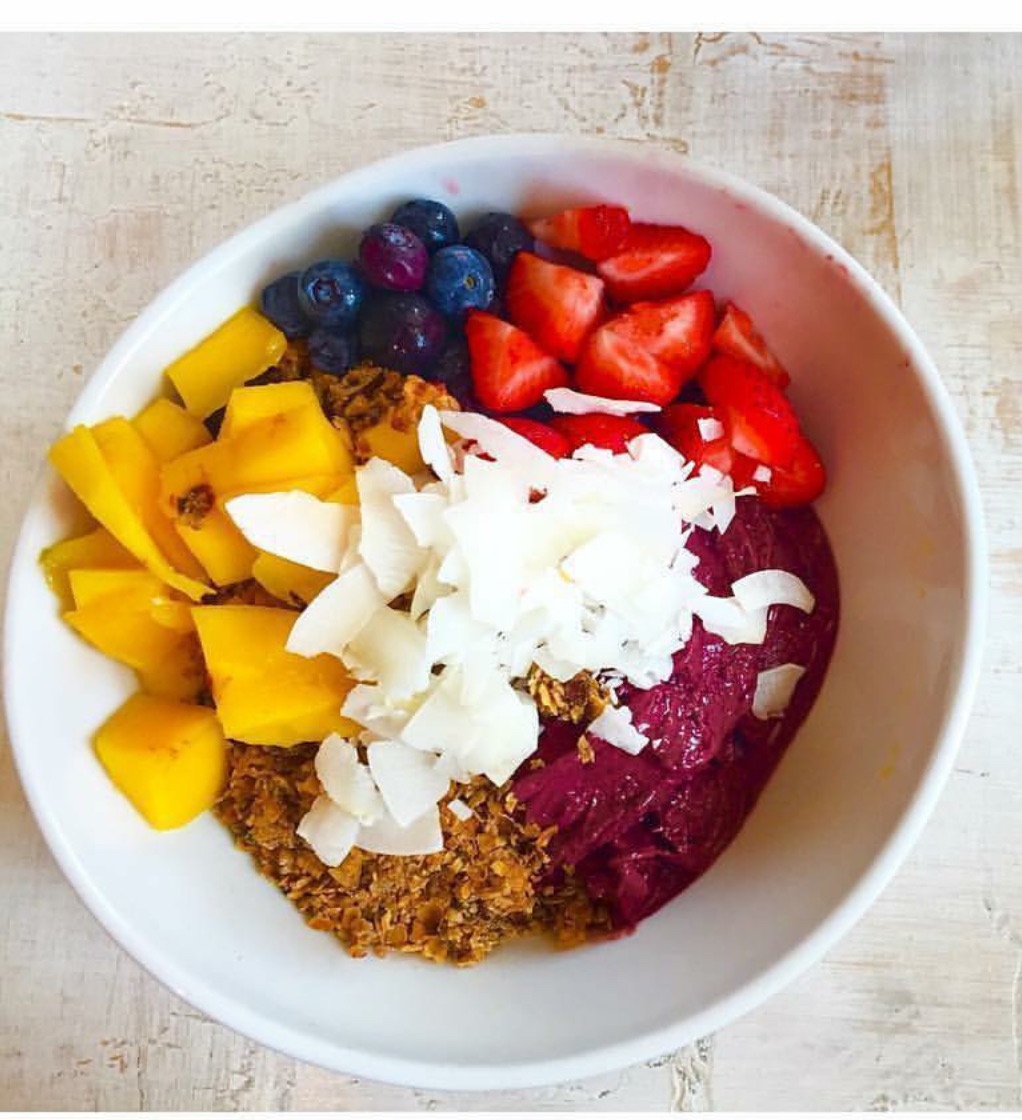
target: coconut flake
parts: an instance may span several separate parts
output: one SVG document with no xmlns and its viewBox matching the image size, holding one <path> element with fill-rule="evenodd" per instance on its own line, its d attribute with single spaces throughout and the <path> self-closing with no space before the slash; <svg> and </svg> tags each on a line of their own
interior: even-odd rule
<svg viewBox="0 0 1022 1120">
<path fill-rule="evenodd" d="M 289 634 L 285 648 L 290 652 L 310 658 L 324 652 L 340 658 L 345 648 L 362 630 L 376 612 L 384 603 L 374 580 L 367 567 L 360 562 L 342 574 L 319 593 L 298 616 Z"/>
<path fill-rule="evenodd" d="M 473 810 L 464 801 L 459 798 L 454 798 L 446 805 L 450 812 L 459 820 L 463 822 L 469 820 L 475 815 Z"/>
<path fill-rule="evenodd" d="M 762 720 L 778 718 L 787 710 L 798 682 L 806 671 L 804 667 L 791 663 L 785 664 L 760 672 L 757 677 L 752 707 L 752 714 Z"/>
<path fill-rule="evenodd" d="M 766 636 L 768 608 L 747 609 L 735 598 L 726 598 L 706 595 L 694 600 L 691 610 L 702 622 L 706 630 L 723 638 L 730 644 L 762 644 Z"/>
<path fill-rule="evenodd" d="M 792 573 L 777 569 L 764 569 L 743 577 L 732 584 L 732 591 L 735 597 L 748 610 L 778 605 L 790 605 L 810 614 L 815 606 L 815 598 L 802 580 Z"/>
<path fill-rule="evenodd" d="M 361 824 L 370 825 L 383 814 L 384 805 L 368 767 L 360 761 L 354 744 L 336 734 L 330 734 L 321 744 L 315 757 L 315 771 L 326 794 L 333 802 L 352 816 Z"/>
<path fill-rule="evenodd" d="M 625 416 L 637 413 L 655 413 L 661 411 L 661 406 L 648 402 L 610 398 L 582 393 L 568 388 L 553 388 L 545 391 L 544 395 L 547 402 L 556 413 L 582 415 L 596 413 L 618 416 Z"/>
<path fill-rule="evenodd" d="M 344 554 L 350 529 L 358 520 L 358 509 L 335 502 L 326 502 L 300 490 L 286 492 L 245 494 L 228 500 L 224 508 L 244 537 L 257 549 L 318 571 L 337 572 Z"/>
<path fill-rule="evenodd" d="M 771 468 L 763 464 L 759 464 L 752 473 L 752 479 L 757 482 L 764 483 L 770 483 L 772 476 L 772 472 Z"/>
<path fill-rule="evenodd" d="M 327 866 L 336 867 L 342 863 L 353 847 L 360 831 L 358 820 L 340 808 L 327 796 L 320 794 L 299 823 L 296 830 L 297 835 L 307 842 L 320 860 Z"/>
<path fill-rule="evenodd" d="M 358 829 L 356 845 L 363 850 L 379 854 L 400 856 L 433 854 L 443 851 L 443 839 L 438 806 L 434 807 L 406 827 L 402 827 L 387 813 L 372 825 Z"/>
<path fill-rule="evenodd" d="M 441 482 L 448 482 L 454 474 L 452 458 L 449 447 L 443 434 L 442 426 L 439 414 L 433 404 L 427 404 L 423 409 L 417 431 L 417 435 L 420 453 L 424 462 L 433 472 Z"/>
<path fill-rule="evenodd" d="M 725 433 L 724 426 L 720 420 L 714 417 L 701 417 L 697 419 L 697 426 L 701 439 L 706 442 L 710 442 L 723 437 Z"/>
<path fill-rule="evenodd" d="M 365 679 L 375 681 L 390 699 L 398 701 L 404 700 L 424 690 L 429 682 L 431 662 L 427 656 L 425 635 L 406 613 L 385 606 L 379 608 L 345 649 L 344 662 Z"/>
<path fill-rule="evenodd" d="M 607 706 L 586 730 L 586 734 L 591 735 L 632 755 L 638 755 L 649 742 L 648 737 L 637 730 L 633 725 L 631 709 L 623 706 L 619 707 Z"/>
<path fill-rule="evenodd" d="M 402 828 L 406 828 L 421 817 L 440 801 L 449 790 L 449 778 L 437 771 L 435 760 L 428 755 L 401 742 L 379 740 L 368 747 L 369 768 L 389 813 Z"/>
<path fill-rule="evenodd" d="M 392 500 L 397 495 L 415 493 L 413 480 L 392 464 L 375 457 L 358 469 L 356 476 L 359 495 L 362 532 L 359 547 L 360 556 L 372 573 L 383 596 L 389 600 L 404 592 L 425 564 L 428 554 L 416 542 L 414 535 Z"/>
</svg>

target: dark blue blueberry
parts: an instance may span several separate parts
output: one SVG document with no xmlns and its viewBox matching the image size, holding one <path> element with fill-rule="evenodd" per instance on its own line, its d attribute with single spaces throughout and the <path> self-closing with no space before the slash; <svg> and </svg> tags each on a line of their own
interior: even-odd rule
<svg viewBox="0 0 1022 1120">
<path fill-rule="evenodd" d="M 301 274 L 297 271 L 283 275 L 272 282 L 263 289 L 260 302 L 263 314 L 291 340 L 306 337 L 313 328 L 301 304 L 299 296 L 299 281 Z"/>
<path fill-rule="evenodd" d="M 487 310 L 494 301 L 495 285 L 493 271 L 487 259 L 476 250 L 464 245 L 454 245 L 440 250 L 432 258 L 426 280 L 425 292 L 439 310 L 452 320 L 460 321 L 469 309 Z"/>
<path fill-rule="evenodd" d="M 474 398 L 471 374 L 471 361 L 467 344 L 463 338 L 456 338 L 449 343 L 434 365 L 430 374 L 430 379 L 443 384 L 451 395 L 457 399 L 464 409 L 479 410 Z"/>
<path fill-rule="evenodd" d="M 329 327 L 319 327 L 309 336 L 308 347 L 310 363 L 314 369 L 330 373 L 343 373 L 355 365 L 358 359 L 358 344 L 356 338 L 351 335 Z"/>
<path fill-rule="evenodd" d="M 301 274 L 299 282 L 299 298 L 306 313 L 315 323 L 341 329 L 349 329 L 354 326 L 364 298 L 365 283 L 351 263 L 336 259 L 326 259 L 312 264 Z"/>
<path fill-rule="evenodd" d="M 448 337 L 448 327 L 445 319 L 423 295 L 410 293 L 378 293 L 368 300 L 360 320 L 360 342 L 363 356 L 376 364 L 402 372 L 426 376 L 443 349 Z"/>
<path fill-rule="evenodd" d="M 420 290 L 424 282 L 429 261 L 428 253 L 423 243 L 414 233 L 402 226 L 391 223 L 381 223 L 369 227 L 363 235 L 359 250 L 359 261 L 363 274 L 370 284 L 382 289 L 401 292 L 412 292 Z"/>
<path fill-rule="evenodd" d="M 535 244 L 534 239 L 519 219 L 512 214 L 501 212 L 490 212 L 474 225 L 464 239 L 465 243 L 480 252 L 490 263 L 497 281 L 502 283 L 516 255 L 521 251 L 533 251 Z"/>
<path fill-rule="evenodd" d="M 457 219 L 451 210 L 439 201 L 419 198 L 405 203 L 394 212 L 390 221 L 409 230 L 417 236 L 431 254 L 446 246 L 455 244 L 461 239 Z"/>
</svg>

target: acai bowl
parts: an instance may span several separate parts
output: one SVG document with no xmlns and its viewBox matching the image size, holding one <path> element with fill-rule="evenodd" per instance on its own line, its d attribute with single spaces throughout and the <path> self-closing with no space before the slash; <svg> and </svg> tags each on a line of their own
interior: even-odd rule
<svg viewBox="0 0 1022 1120">
<path fill-rule="evenodd" d="M 833 548 L 841 590 L 841 622 L 830 666 L 811 711 L 737 836 L 704 875 L 622 937 L 596 939 L 562 954 L 533 939 L 515 939 L 472 969 L 456 970 L 402 956 L 351 961 L 328 935 L 311 930 L 207 813 L 175 832 L 153 833 L 111 784 L 88 744 L 96 730 L 129 697 L 135 682 L 65 629 L 37 569 L 38 552 L 72 531 L 66 494 L 52 477 L 29 517 L 11 583 L 7 695 L 23 781 L 52 847 L 77 888 L 114 935 L 158 976 L 203 1010 L 271 1045 L 346 1072 L 415 1084 L 486 1087 L 553 1081 L 654 1055 L 712 1029 L 752 1005 L 808 964 L 857 916 L 899 861 L 936 794 L 965 713 L 975 660 L 978 532 L 968 464 L 933 371 L 908 327 L 851 260 L 793 213 L 749 187 L 646 148 L 537 137 L 470 141 L 409 154 L 355 173 L 269 218 L 214 253 L 163 295 L 125 336 L 84 394 L 70 424 L 95 425 L 114 415 L 135 416 L 161 391 L 161 373 L 244 306 L 254 306 L 266 283 L 319 259 L 354 256 L 360 232 L 412 198 L 442 199 L 467 226 L 487 210 L 539 216 L 587 205 L 625 206 L 634 221 L 697 230 L 713 247 L 697 285 L 750 314 L 780 365 L 791 373 L 790 399 L 828 468 L 828 485 L 816 506 Z M 57 706 L 44 703 L 44 665 L 75 685 Z"/>
</svg>

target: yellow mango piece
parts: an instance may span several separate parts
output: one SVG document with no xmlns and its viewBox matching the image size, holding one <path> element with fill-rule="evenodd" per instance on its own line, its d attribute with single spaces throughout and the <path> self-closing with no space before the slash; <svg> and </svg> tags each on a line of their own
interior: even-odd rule
<svg viewBox="0 0 1022 1120">
<path fill-rule="evenodd" d="M 194 525 L 181 518 L 176 523 L 177 531 L 186 545 L 203 566 L 211 579 L 219 586 L 225 586 L 250 578 L 257 551 L 242 535 L 228 515 L 215 503 Z"/>
<path fill-rule="evenodd" d="M 202 421 L 168 398 L 158 398 L 138 414 L 132 422 L 160 462 L 167 462 L 191 450 L 211 442 L 212 437 Z"/>
<path fill-rule="evenodd" d="M 111 780 L 155 829 L 169 829 L 181 826 L 212 806 L 226 779 L 227 745 L 215 713 L 209 708 L 136 693 L 107 720 L 94 736 L 95 751 Z"/>
<path fill-rule="evenodd" d="M 143 569 L 128 570 L 106 569 L 79 569 L 69 572 L 69 582 L 76 609 L 86 608 L 107 598 L 112 615 L 121 615 L 131 611 L 148 614 L 159 625 L 183 634 L 194 631 L 189 604 L 173 596 L 169 588 L 149 572 Z"/>
<path fill-rule="evenodd" d="M 408 431 L 399 431 L 386 419 L 359 433 L 358 448 L 364 458 L 378 457 L 386 460 L 410 475 L 426 469 L 419 449 L 417 429 L 413 427 Z"/>
<path fill-rule="evenodd" d="M 57 596 L 63 610 L 70 610 L 74 605 L 68 574 L 72 569 L 89 568 L 138 568 L 138 561 L 104 528 L 100 526 L 86 534 L 59 542 L 42 551 L 40 561 L 48 585 Z"/>
<path fill-rule="evenodd" d="M 55 443 L 49 454 L 50 462 L 90 512 L 126 550 L 163 581 L 193 599 L 200 599 L 210 590 L 205 584 L 175 569 L 165 556 L 149 531 L 139 510 L 135 508 L 104 456 L 92 431 L 83 426 L 79 426 Z"/>
<path fill-rule="evenodd" d="M 150 613 L 132 608 L 118 611 L 116 602 L 108 598 L 98 600 L 65 613 L 64 620 L 85 640 L 106 655 L 136 670 L 142 670 L 169 656 L 186 636 L 157 622 Z"/>
<path fill-rule="evenodd" d="M 285 650 L 285 642 L 298 614 L 282 608 L 227 605 L 192 607 L 192 611 L 224 733 L 230 738 L 261 745 L 289 746 L 322 738 L 332 731 L 350 736 L 358 728 L 338 712 L 353 684 L 340 661 L 327 655 L 307 659 Z"/>
<path fill-rule="evenodd" d="M 251 568 L 251 575 L 265 590 L 282 602 L 298 606 L 305 606 L 336 577 L 267 553 L 259 553 Z"/>
<path fill-rule="evenodd" d="M 240 435 L 257 423 L 282 414 L 301 410 L 308 411 L 317 416 L 323 416 L 318 397 L 311 384 L 306 381 L 290 381 L 257 386 L 245 386 L 235 389 L 229 398 L 218 438 L 229 439 Z"/>
<path fill-rule="evenodd" d="M 167 367 L 165 373 L 180 395 L 188 411 L 202 419 L 226 403 L 232 390 L 259 375 L 279 361 L 286 348 L 287 339 L 271 322 L 252 308 L 244 307 L 191 350 Z"/>
<path fill-rule="evenodd" d="M 180 641 L 160 658 L 142 666 L 136 672 L 143 691 L 148 694 L 183 701 L 194 701 L 206 684 L 206 672 L 198 640 L 194 632 Z"/>
<path fill-rule="evenodd" d="M 348 505 L 360 505 L 356 478 L 353 474 L 343 482 L 341 486 L 325 495 L 325 500 Z"/>
<path fill-rule="evenodd" d="M 93 436 L 119 487 L 140 515 L 144 525 L 163 554 L 176 570 L 200 580 L 205 574 L 186 548 L 160 506 L 160 463 L 150 447 L 131 423 L 119 416 L 93 426 Z"/>
</svg>

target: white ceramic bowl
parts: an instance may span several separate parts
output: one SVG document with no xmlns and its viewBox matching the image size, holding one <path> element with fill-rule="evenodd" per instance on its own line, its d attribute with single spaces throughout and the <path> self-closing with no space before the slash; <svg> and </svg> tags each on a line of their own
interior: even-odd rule
<svg viewBox="0 0 1022 1120">
<path fill-rule="evenodd" d="M 714 1030 L 754 1007 L 811 965 L 863 913 L 902 861 L 932 809 L 960 739 L 978 673 L 985 584 L 980 504 L 966 445 L 939 377 L 917 338 L 890 301 L 857 263 L 804 218 L 759 189 L 650 146 L 551 136 L 508 136 L 461 141 L 402 154 L 349 174 L 251 226 L 196 264 L 139 316 L 91 378 L 68 424 L 136 410 L 159 390 L 161 370 L 281 272 L 351 243 L 353 233 L 409 196 L 436 196 L 467 216 L 485 209 L 549 209 L 590 199 L 625 203 L 639 219 L 687 224 L 711 238 L 715 258 L 701 282 L 748 308 L 793 376 L 792 397 L 829 466 L 830 486 L 819 507 L 838 558 L 844 608 L 836 652 L 818 703 L 738 839 L 704 878 L 625 939 L 560 954 L 530 943 L 509 947 L 476 968 L 461 971 L 401 958 L 353 961 L 325 934 L 312 932 L 209 815 L 173 834 L 151 832 L 107 780 L 88 747 L 90 734 L 133 686 L 129 675 L 78 641 L 62 623 L 35 563 L 38 551 L 68 531 L 69 504 L 51 473 L 46 473 L 25 522 L 12 569 L 6 625 L 5 695 L 19 772 L 42 831 L 69 880 L 112 936 L 159 979 L 196 1007 L 269 1046 L 346 1073 L 427 1087 L 490 1088 L 552 1083 L 651 1058 Z"/>
</svg>

